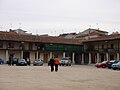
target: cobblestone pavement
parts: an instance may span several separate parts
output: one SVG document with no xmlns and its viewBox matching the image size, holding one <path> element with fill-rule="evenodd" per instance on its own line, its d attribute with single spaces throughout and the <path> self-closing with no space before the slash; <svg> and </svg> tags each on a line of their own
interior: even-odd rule
<svg viewBox="0 0 120 90">
<path fill-rule="evenodd" d="M 120 70 L 113 70 L 107 69 L 97 68 L 92 65 L 91 66 L 87 65 L 81 65 L 63 66 L 59 66 L 59 71 L 57 72 L 50 72 L 50 67 L 46 65 L 42 66 L 14 66 L 0 65 L 0 90 L 120 90 Z"/>
</svg>

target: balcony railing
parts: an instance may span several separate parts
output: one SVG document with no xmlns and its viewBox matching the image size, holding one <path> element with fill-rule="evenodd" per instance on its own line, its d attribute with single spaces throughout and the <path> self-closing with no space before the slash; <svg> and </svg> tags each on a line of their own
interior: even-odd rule
<svg viewBox="0 0 120 90">
<path fill-rule="evenodd" d="M 88 52 L 119 52 L 120 50 L 120 48 L 113 48 L 115 49 L 107 48 L 102 49 L 104 48 L 88 48 L 83 51 Z"/>
</svg>

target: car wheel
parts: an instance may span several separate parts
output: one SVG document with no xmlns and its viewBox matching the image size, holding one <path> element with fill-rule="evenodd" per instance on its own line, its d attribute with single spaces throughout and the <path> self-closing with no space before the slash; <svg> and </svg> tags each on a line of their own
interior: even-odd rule
<svg viewBox="0 0 120 90">
<path fill-rule="evenodd" d="M 111 69 L 111 67 L 107 67 L 110 69 Z"/>
<path fill-rule="evenodd" d="M 116 68 L 113 68 L 113 70 L 116 70 Z"/>
</svg>

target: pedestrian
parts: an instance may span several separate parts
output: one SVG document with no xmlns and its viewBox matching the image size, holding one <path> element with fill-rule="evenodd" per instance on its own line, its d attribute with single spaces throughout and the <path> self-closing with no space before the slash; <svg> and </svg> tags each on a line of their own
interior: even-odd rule
<svg viewBox="0 0 120 90">
<path fill-rule="evenodd" d="M 54 61 L 53 57 L 52 57 L 49 62 L 50 62 L 51 70 L 52 73 L 54 70 Z"/>
<path fill-rule="evenodd" d="M 30 58 L 27 58 L 27 65 L 31 66 L 30 65 L 31 61 L 30 63 Z"/>
<path fill-rule="evenodd" d="M 57 73 L 58 69 L 59 60 L 57 56 L 54 60 L 55 62 L 55 70 Z"/>
<path fill-rule="evenodd" d="M 9 56 L 8 66 L 9 64 L 11 67 L 12 63 L 12 56 Z"/>
</svg>

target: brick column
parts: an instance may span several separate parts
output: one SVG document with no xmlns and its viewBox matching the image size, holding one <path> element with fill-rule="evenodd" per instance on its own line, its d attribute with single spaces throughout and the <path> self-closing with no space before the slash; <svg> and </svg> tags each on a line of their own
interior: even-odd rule
<svg viewBox="0 0 120 90">
<path fill-rule="evenodd" d="M 21 52 L 21 57 L 19 58 L 23 59 L 23 49 Z"/>
<path fill-rule="evenodd" d="M 106 59 L 108 62 L 109 58 L 108 53 L 106 53 Z"/>
<path fill-rule="evenodd" d="M 38 59 L 38 50 L 36 53 L 36 59 Z"/>
<path fill-rule="evenodd" d="M 98 63 L 100 59 L 99 54 L 100 53 L 97 53 L 97 61 Z"/>
<path fill-rule="evenodd" d="M 84 64 L 84 53 L 82 53 L 82 59 L 81 64 Z"/>
<path fill-rule="evenodd" d="M 75 53 L 73 51 L 72 56 L 72 63 L 75 64 L 75 60 L 74 59 Z"/>
<path fill-rule="evenodd" d="M 120 56 L 118 52 L 117 55 L 117 60 L 120 60 Z"/>
<path fill-rule="evenodd" d="M 91 64 L 91 53 L 89 53 L 89 64 Z"/>
<path fill-rule="evenodd" d="M 51 51 L 50 54 L 50 58 L 54 57 L 53 56 Z"/>
<path fill-rule="evenodd" d="M 63 59 L 65 56 L 65 52 L 63 52 Z"/>
<path fill-rule="evenodd" d="M 9 58 L 8 54 L 8 50 L 6 50 L 6 61 L 8 61 L 8 56 Z"/>
</svg>

